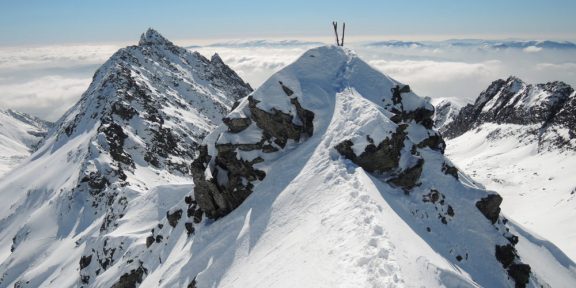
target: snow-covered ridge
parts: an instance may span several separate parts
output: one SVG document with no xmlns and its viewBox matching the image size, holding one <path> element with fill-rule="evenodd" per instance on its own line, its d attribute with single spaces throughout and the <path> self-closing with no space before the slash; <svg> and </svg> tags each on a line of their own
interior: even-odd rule
<svg viewBox="0 0 576 288">
<path fill-rule="evenodd" d="M 506 80 L 501 79 L 493 82 L 476 100 L 474 104 L 470 104 L 462 108 L 459 113 L 449 125 L 444 126 L 441 130 L 445 137 L 454 138 L 480 126 L 484 123 L 503 123 L 523 125 L 525 138 L 538 142 L 539 150 L 548 150 L 558 148 L 576 150 L 576 123 L 573 116 L 573 112 L 576 107 L 576 99 L 574 95 L 574 89 L 568 85 L 559 81 L 536 85 L 528 84 L 515 77 L 510 77 Z"/>
<path fill-rule="evenodd" d="M 180 267 L 189 267 L 195 286 L 213 286 L 290 287 L 302 283 L 296 280 L 306 278 L 311 287 L 419 286 L 439 286 L 534 287 L 554 280 L 522 263 L 523 256 L 514 248 L 518 238 L 508 232 L 505 219 L 499 216 L 501 199 L 496 193 L 486 191 L 457 169 L 442 154 L 444 146 L 441 138 L 432 128 L 433 109 L 430 103 L 410 92 L 409 88 L 373 69 L 350 51 L 339 47 L 329 46 L 309 50 L 295 62 L 274 75 L 227 116 L 227 120 L 205 139 L 206 146 L 193 164 L 195 201 L 208 217 L 219 219 L 209 226 L 198 229 L 192 247 L 207 247 L 214 252 L 188 261 Z M 568 281 L 574 282 L 573 267 L 556 264 L 550 264 L 566 273 Z M 177 276 L 169 276 L 167 283 L 185 285 Z M 255 272 L 259 275 L 275 275 L 263 279 L 244 276 Z M 359 251 L 360 243 L 368 243 L 367 255 Z M 345 277 L 346 271 L 356 271 L 355 277 Z M 339 279 L 339 284 L 326 282 L 327 279 Z M 227 243 L 225 250 L 213 243 Z M 311 267 L 324 267 L 321 273 Z M 423 266 L 436 267 L 427 271 Z"/>
</svg>

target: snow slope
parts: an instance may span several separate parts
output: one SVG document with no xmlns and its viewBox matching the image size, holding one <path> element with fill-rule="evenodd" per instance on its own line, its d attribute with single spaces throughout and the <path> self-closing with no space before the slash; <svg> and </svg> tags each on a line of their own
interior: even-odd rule
<svg viewBox="0 0 576 288">
<path fill-rule="evenodd" d="M 491 124 L 487 123 L 456 138 L 447 141 L 447 154 L 459 168 L 468 173 L 491 190 L 499 191 L 504 199 L 502 209 L 506 215 L 523 226 L 550 240 L 564 251 L 571 259 L 576 260 L 576 227 L 572 223 L 576 215 L 576 184 L 573 180 L 573 174 L 576 167 L 576 155 L 571 151 L 538 151 L 538 141 L 523 136 L 527 128 L 523 125 L 503 124 Z"/>
<path fill-rule="evenodd" d="M 51 123 L 49 123 L 29 115 L 8 109 L 9 110 L 0 110 L 0 177 L 10 171 L 31 154 L 37 144 L 41 141 Z"/>
</svg>

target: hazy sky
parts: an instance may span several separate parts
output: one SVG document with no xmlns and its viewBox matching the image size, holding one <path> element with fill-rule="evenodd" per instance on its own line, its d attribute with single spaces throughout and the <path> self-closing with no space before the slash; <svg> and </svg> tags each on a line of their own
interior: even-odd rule
<svg viewBox="0 0 576 288">
<path fill-rule="evenodd" d="M 412 36 L 420 39 L 426 37 L 508 37 L 576 40 L 576 27 L 576 0 L 487 0 L 479 1 L 465 0 L 349 1 L 334 0 L 327 1 L 293 0 L 286 1 L 188 0 L 155 1 L 149 0 L 110 0 L 88 1 L 66 0 L 24 0 L 20 1 L 0 0 L 0 45 L 45 44 L 118 41 L 129 41 L 135 38 L 148 27 L 154 27 L 171 39 L 288 37 L 293 38 L 331 35 L 330 20 L 345 20 L 348 24 L 348 35 L 353 36 L 375 35 L 395 38 Z"/>
</svg>

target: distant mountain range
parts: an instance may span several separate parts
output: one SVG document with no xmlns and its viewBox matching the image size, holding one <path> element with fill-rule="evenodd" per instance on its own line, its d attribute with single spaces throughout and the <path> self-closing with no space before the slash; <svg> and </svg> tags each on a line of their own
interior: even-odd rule
<svg viewBox="0 0 576 288">
<path fill-rule="evenodd" d="M 492 40 L 470 39 L 452 39 L 454 40 L 438 41 L 424 41 L 420 42 L 406 41 L 398 41 L 396 40 L 373 42 L 364 45 L 368 47 L 379 47 L 414 48 L 426 48 L 449 47 L 461 47 L 485 49 L 524 49 L 532 47 L 532 48 L 562 50 L 571 50 L 576 49 L 576 44 L 568 41 L 544 41 L 528 40 L 524 41 L 518 40 Z"/>
</svg>

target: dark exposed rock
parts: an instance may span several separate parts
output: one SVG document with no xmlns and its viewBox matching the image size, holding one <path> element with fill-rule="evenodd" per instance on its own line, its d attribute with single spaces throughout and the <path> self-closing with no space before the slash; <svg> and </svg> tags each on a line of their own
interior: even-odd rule
<svg viewBox="0 0 576 288">
<path fill-rule="evenodd" d="M 452 166 L 446 163 L 443 163 L 442 170 L 443 173 L 448 175 L 452 175 L 454 178 L 459 179 L 458 173 L 458 169 L 454 166 Z"/>
<path fill-rule="evenodd" d="M 351 140 L 345 140 L 334 147 L 342 155 L 367 171 L 371 173 L 381 173 L 394 172 L 392 176 L 388 180 L 389 183 L 402 188 L 406 191 L 408 191 L 417 185 L 423 168 L 424 160 L 418 157 L 412 156 L 416 158 L 416 163 L 411 166 L 399 171 L 399 163 L 402 149 L 404 148 L 404 142 L 407 135 L 405 131 L 407 124 L 400 124 L 394 134 L 390 137 L 385 139 L 377 145 L 370 142 L 359 156 L 355 154 L 352 148 L 354 144 Z M 413 145 L 412 154 L 417 154 Z"/>
<path fill-rule="evenodd" d="M 390 171 L 398 167 L 402 149 L 404 146 L 404 142 L 406 135 L 404 131 L 407 127 L 406 125 L 402 125 L 397 128 L 395 133 L 389 138 L 384 139 L 378 146 L 371 144 L 367 145 L 364 152 L 360 156 L 356 156 L 352 148 L 354 144 L 351 140 L 346 140 L 335 146 L 335 149 L 342 155 L 367 171 L 371 173 L 381 173 Z"/>
<path fill-rule="evenodd" d="M 187 288 L 197 288 L 196 277 L 187 285 Z"/>
<path fill-rule="evenodd" d="M 494 224 L 498 219 L 501 208 L 499 207 L 503 200 L 501 196 L 497 194 L 492 194 L 476 202 L 476 206 L 482 213 L 482 214 Z"/>
<path fill-rule="evenodd" d="M 203 210 L 199 209 L 197 209 L 194 214 L 193 222 L 196 223 L 200 223 L 202 220 Z"/>
<path fill-rule="evenodd" d="M 91 262 L 92 259 L 92 255 L 87 255 L 89 256 L 82 256 L 79 263 L 80 267 L 80 271 L 81 270 L 89 266 Z"/>
<path fill-rule="evenodd" d="M 434 204 L 440 199 L 441 194 L 437 190 L 433 189 L 429 193 L 423 196 L 423 202 L 430 202 Z"/>
<path fill-rule="evenodd" d="M 531 268 L 529 265 L 525 264 L 512 264 L 507 270 L 507 271 L 509 275 L 515 282 L 515 287 L 518 288 L 524 288 L 528 284 L 530 277 L 531 272 Z"/>
<path fill-rule="evenodd" d="M 392 117 L 391 120 L 397 123 L 402 122 L 406 122 L 413 121 L 423 126 L 428 129 L 432 129 L 434 124 L 433 120 L 434 110 L 430 110 L 425 108 L 419 108 L 409 112 L 403 112 Z"/>
<path fill-rule="evenodd" d="M 291 89 L 284 85 L 282 81 L 279 81 L 279 83 L 281 86 L 284 92 L 287 96 L 292 96 L 294 93 Z"/>
<path fill-rule="evenodd" d="M 438 150 L 442 153 L 444 153 L 446 146 L 445 142 L 442 137 L 438 134 L 429 137 L 417 144 L 417 147 L 420 148 L 428 147 L 434 150 Z"/>
<path fill-rule="evenodd" d="M 185 199 L 185 203 L 189 205 L 193 204 L 195 202 L 191 196 L 186 196 Z"/>
<path fill-rule="evenodd" d="M 213 159 L 208 153 L 207 147 L 200 147 L 198 157 L 193 161 L 191 171 L 195 182 L 194 195 L 199 207 L 200 214 L 194 216 L 194 221 L 200 221 L 203 212 L 209 218 L 215 219 L 224 216 L 237 207 L 251 194 L 254 185 L 252 182 L 263 180 L 266 175 L 263 171 L 256 169 L 254 165 L 263 161 L 260 157 L 247 161 L 238 157 L 238 151 L 260 151 L 266 153 L 273 153 L 279 150 L 275 145 L 283 149 L 289 140 L 298 141 L 313 134 L 313 125 L 314 113 L 303 108 L 295 97 L 290 99 L 291 104 L 295 107 L 296 115 L 292 115 L 272 108 L 270 113 L 257 107 L 258 102 L 250 95 L 247 100 L 250 118 L 223 119 L 232 134 L 241 132 L 253 122 L 262 132 L 262 139 L 256 143 L 237 144 L 231 143 L 215 144 L 217 155 Z M 212 160 L 214 164 L 214 168 L 211 179 L 206 179 L 205 171 Z M 216 183 L 219 173 L 225 173 L 225 183 Z M 295 120 L 299 120 L 301 125 L 295 124 Z M 289 95 L 288 88 L 284 90 Z"/>
<path fill-rule="evenodd" d="M 155 241 L 155 240 L 154 236 L 148 236 L 146 239 L 146 247 L 149 248 Z"/>
<path fill-rule="evenodd" d="M 183 209 L 179 209 L 171 213 L 168 211 L 166 216 L 169 224 L 174 228 L 178 223 L 178 222 L 182 216 L 183 211 L 181 210 Z"/>
<path fill-rule="evenodd" d="M 90 174 L 85 176 L 81 179 L 81 182 L 87 182 L 90 188 L 97 190 L 101 190 L 105 188 L 106 186 L 110 184 L 107 178 L 102 175 L 98 172 L 90 172 Z"/>
<path fill-rule="evenodd" d="M 123 274 L 118 281 L 118 282 L 113 285 L 112 288 L 135 288 L 138 286 L 137 284 L 141 283 L 144 277 L 144 275 L 148 273 L 146 269 L 142 266 L 142 262 L 139 267 L 135 269 L 132 270 L 128 273 Z"/>
<path fill-rule="evenodd" d="M 274 142 L 283 149 L 289 139 L 296 141 L 299 141 L 303 133 L 308 133 L 313 127 L 306 129 L 302 126 L 297 125 L 293 123 L 293 116 L 273 108 L 271 112 L 265 111 L 257 107 L 258 100 L 254 100 L 250 95 L 248 98 L 250 111 L 253 119 L 259 128 L 263 130 L 269 135 L 275 138 Z M 309 120 L 305 119 L 306 122 L 302 121 L 304 123 L 309 123 Z M 313 113 L 310 110 L 309 113 Z"/>
<path fill-rule="evenodd" d="M 208 150 L 207 146 L 199 146 L 199 156 L 193 161 L 191 170 L 195 185 L 194 190 L 194 197 L 198 203 L 199 206 L 206 212 L 208 217 L 216 217 L 218 208 L 215 197 L 216 198 L 220 196 L 220 191 L 216 183 L 214 178 L 210 179 L 205 179 L 205 171 L 212 157 L 208 154 Z"/>
<path fill-rule="evenodd" d="M 164 237 L 161 235 L 157 235 L 155 239 L 155 242 L 158 243 L 162 242 L 162 241 Z"/>
<path fill-rule="evenodd" d="M 521 263 L 517 263 L 518 259 L 517 253 L 515 248 L 513 244 L 509 244 L 505 245 L 496 245 L 495 250 L 495 255 L 497 259 L 507 271 L 508 275 L 515 281 L 515 287 L 519 288 L 526 287 L 526 285 L 529 281 L 531 270 L 530 266 L 526 264 Z"/>
<path fill-rule="evenodd" d="M 415 165 L 404 170 L 393 178 L 387 181 L 391 183 L 396 186 L 401 187 L 406 191 L 408 191 L 417 185 L 421 175 L 424 163 L 424 159 L 419 159 Z"/>
<path fill-rule="evenodd" d="M 185 224 L 185 228 L 189 237 L 191 235 L 194 234 L 195 230 L 193 223 L 187 222 Z"/>
<path fill-rule="evenodd" d="M 303 124 L 302 128 L 304 133 L 307 137 L 311 137 L 313 133 L 314 127 L 313 128 L 314 113 L 310 111 L 303 108 L 300 104 L 297 98 L 292 98 L 290 101 L 292 105 L 294 105 L 297 111 L 297 114 Z"/>
<path fill-rule="evenodd" d="M 109 151 L 110 155 L 115 161 L 131 166 L 135 165 L 134 164 L 130 155 L 124 151 L 124 141 L 127 137 L 123 130 L 121 126 L 115 123 L 111 123 L 107 125 L 103 125 L 97 130 L 105 135 L 109 146 Z"/>
<path fill-rule="evenodd" d="M 517 256 L 516 251 L 513 245 L 511 244 L 506 244 L 508 245 L 499 246 L 501 245 L 496 245 L 495 255 L 497 259 L 502 265 L 505 268 L 507 268 L 513 263 Z"/>
<path fill-rule="evenodd" d="M 118 101 L 119 102 L 115 102 L 112 106 L 112 113 L 117 115 L 121 117 L 124 120 L 128 120 L 135 116 L 137 114 L 138 114 L 137 110 L 130 106 L 126 103 Z"/>
<path fill-rule="evenodd" d="M 228 126 L 228 131 L 232 133 L 238 133 L 246 129 L 253 122 L 248 118 L 229 118 L 227 117 L 223 119 L 223 123 Z"/>
</svg>

